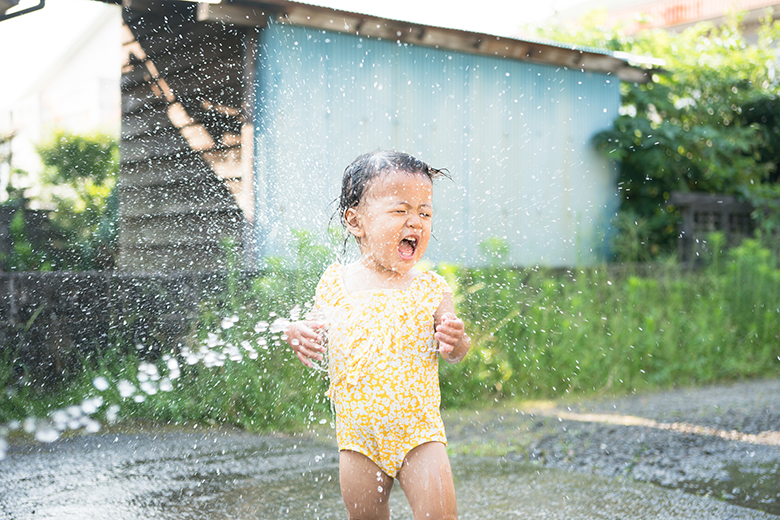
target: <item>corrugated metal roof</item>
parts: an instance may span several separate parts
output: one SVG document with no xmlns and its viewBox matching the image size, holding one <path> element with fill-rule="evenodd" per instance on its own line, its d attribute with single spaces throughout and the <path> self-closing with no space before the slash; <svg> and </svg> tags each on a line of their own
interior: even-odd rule
<svg viewBox="0 0 780 520">
<path fill-rule="evenodd" d="M 275 7 L 283 10 L 277 18 L 280 22 L 365 36 L 374 37 L 471 53 L 496 56 L 585 70 L 615 74 L 622 79 L 634 82 L 648 82 L 650 76 L 646 70 L 629 63 L 624 57 L 617 57 L 606 50 L 572 46 L 558 43 L 506 37 L 395 20 L 323 7 L 308 3 L 283 0 L 265 0 L 257 3 L 271 10 Z"/>
<path fill-rule="evenodd" d="M 394 22 L 403 23 L 407 23 L 445 30 L 453 30 L 467 32 L 472 32 L 475 34 L 483 34 L 487 36 L 495 36 L 503 38 L 520 40 L 536 44 L 553 46 L 563 49 L 580 51 L 610 56 L 614 56 L 610 50 L 589 46 L 577 45 L 549 40 L 532 38 L 528 37 L 516 38 L 491 32 L 479 33 L 467 30 L 433 24 L 421 24 L 406 20 L 385 18 Z M 294 3 L 303 4 L 314 8 L 325 9 L 329 9 L 336 13 L 340 12 L 354 16 L 377 17 L 368 13 L 363 13 L 344 11 L 322 5 L 322 4 L 315 2 L 298 1 Z"/>
<path fill-rule="evenodd" d="M 223 21 L 240 24 L 252 24 L 257 15 L 275 14 L 278 22 L 386 40 L 483 55 L 501 57 L 589 71 L 613 74 L 626 81 L 639 82 L 649 82 L 650 74 L 646 69 L 632 65 L 625 59 L 599 49 L 579 48 L 555 43 L 504 37 L 482 33 L 418 24 L 319 6 L 308 3 L 283 0 L 244 0 L 240 3 L 200 4 L 196 11 L 196 19 L 203 21 Z M 152 0 L 124 0 L 123 5 L 130 9 L 159 9 Z M 240 16 L 243 10 L 247 16 Z"/>
</svg>

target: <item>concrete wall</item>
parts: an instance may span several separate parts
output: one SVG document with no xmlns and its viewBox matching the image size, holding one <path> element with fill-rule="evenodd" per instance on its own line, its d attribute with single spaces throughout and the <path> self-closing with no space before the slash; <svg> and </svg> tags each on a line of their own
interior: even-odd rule
<svg viewBox="0 0 780 520">
<path fill-rule="evenodd" d="M 83 366 L 84 359 L 95 353 L 140 344 L 152 352 L 173 349 L 187 336 L 203 302 L 219 293 L 223 287 L 224 274 L 179 273 L 147 275 L 128 275 L 110 271 L 90 272 L 60 272 L 34 272 L 0 273 L 0 354 L 15 356 L 22 361 L 17 367 L 19 377 L 25 369 L 34 384 L 53 384 L 62 377 Z"/>
</svg>

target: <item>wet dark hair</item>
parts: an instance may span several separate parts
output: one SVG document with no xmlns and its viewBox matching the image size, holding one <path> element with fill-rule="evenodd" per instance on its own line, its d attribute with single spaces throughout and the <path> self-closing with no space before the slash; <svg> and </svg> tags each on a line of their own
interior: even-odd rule
<svg viewBox="0 0 780 520">
<path fill-rule="evenodd" d="M 346 227 L 345 215 L 348 209 L 356 207 L 361 203 L 371 182 L 385 174 L 395 171 L 421 175 L 427 178 L 432 182 L 440 177 L 449 177 L 449 172 L 445 169 L 437 169 L 418 159 L 408 154 L 392 150 L 378 150 L 358 156 L 345 170 L 342 180 L 342 187 L 337 209 L 335 214 L 343 226 Z M 346 251 L 347 242 L 351 236 L 348 232 L 344 240 L 342 254 Z"/>
<path fill-rule="evenodd" d="M 342 187 L 337 212 L 338 216 L 343 225 L 346 211 L 359 205 L 363 198 L 371 182 L 384 174 L 396 171 L 422 175 L 428 178 L 431 182 L 440 177 L 447 177 L 449 174 L 446 169 L 437 169 L 430 166 L 426 163 L 408 154 L 392 150 L 378 150 L 358 156 L 345 170 L 342 181 Z"/>
</svg>

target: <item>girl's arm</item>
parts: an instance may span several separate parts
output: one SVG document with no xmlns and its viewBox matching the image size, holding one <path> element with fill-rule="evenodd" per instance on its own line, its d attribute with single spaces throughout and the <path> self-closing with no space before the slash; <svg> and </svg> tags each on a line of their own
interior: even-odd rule
<svg viewBox="0 0 780 520">
<path fill-rule="evenodd" d="M 316 331 L 323 327 L 323 323 L 315 321 L 299 321 L 290 323 L 283 338 L 296 354 L 301 363 L 310 368 L 312 367 L 311 359 L 322 361 L 325 348 L 322 344 L 322 338 Z"/>
<path fill-rule="evenodd" d="M 441 303 L 434 315 L 435 325 L 435 332 L 434 337 L 439 345 L 439 351 L 442 357 L 450 363 L 456 363 L 462 360 L 467 353 L 470 347 L 470 337 L 466 334 L 464 323 L 455 315 L 454 305 L 451 293 L 445 292 Z"/>
</svg>

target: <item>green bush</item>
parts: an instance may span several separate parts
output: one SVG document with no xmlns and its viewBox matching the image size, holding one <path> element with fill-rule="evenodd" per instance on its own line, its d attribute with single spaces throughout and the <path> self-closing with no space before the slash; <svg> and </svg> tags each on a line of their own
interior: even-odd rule
<svg viewBox="0 0 780 520">
<path fill-rule="evenodd" d="M 680 31 L 646 30 L 628 36 L 621 26 L 610 26 L 606 11 L 595 11 L 567 26 L 557 24 L 536 29 L 539 36 L 563 42 L 618 51 L 637 57 L 650 56 L 664 60 L 663 68 L 650 71 L 651 81 L 644 83 L 621 82 L 622 105 L 612 127 L 594 136 L 594 145 L 607 157 L 619 163 L 618 191 L 622 202 L 617 226 L 624 236 L 618 236 L 613 251 L 618 261 L 634 262 L 638 252 L 656 259 L 671 253 L 676 246 L 681 216 L 678 209 L 668 203 L 674 191 L 735 195 L 749 200 L 762 209 L 754 215 L 761 227 L 776 228 L 780 141 L 780 112 L 777 101 L 779 84 L 775 76 L 775 44 L 780 34 L 780 24 L 769 15 L 761 16 L 755 40 L 745 37 L 743 14 L 731 13 L 718 26 L 704 21 Z M 643 247 L 631 246 L 632 234 L 635 241 L 644 243 Z M 622 226 L 626 221 L 638 223 L 636 227 Z"/>
<path fill-rule="evenodd" d="M 607 392 L 622 394 L 643 390 L 709 383 L 780 374 L 780 273 L 776 257 L 757 240 L 748 240 L 729 252 L 725 262 L 717 261 L 702 271 L 688 271 L 676 266 L 655 265 L 650 275 L 613 266 L 562 271 L 485 269 L 471 270 L 449 267 L 445 271 L 458 288 L 458 307 L 475 341 L 470 354 L 460 365 L 442 367 L 443 402 L 449 406 L 467 406 L 482 402 L 487 398 L 548 398 L 568 393 L 583 394 Z"/>
<path fill-rule="evenodd" d="M 103 134 L 80 135 L 59 130 L 54 132 L 49 140 L 37 148 L 45 168 L 43 176 L 44 185 L 51 191 L 49 205 L 53 204 L 56 210 L 50 213 L 50 221 L 63 239 L 62 243 L 53 244 L 53 250 L 48 254 L 56 259 L 52 268 L 83 270 L 113 268 L 118 239 L 117 230 L 119 202 L 116 184 L 119 167 L 119 147 L 115 139 Z"/>
</svg>

